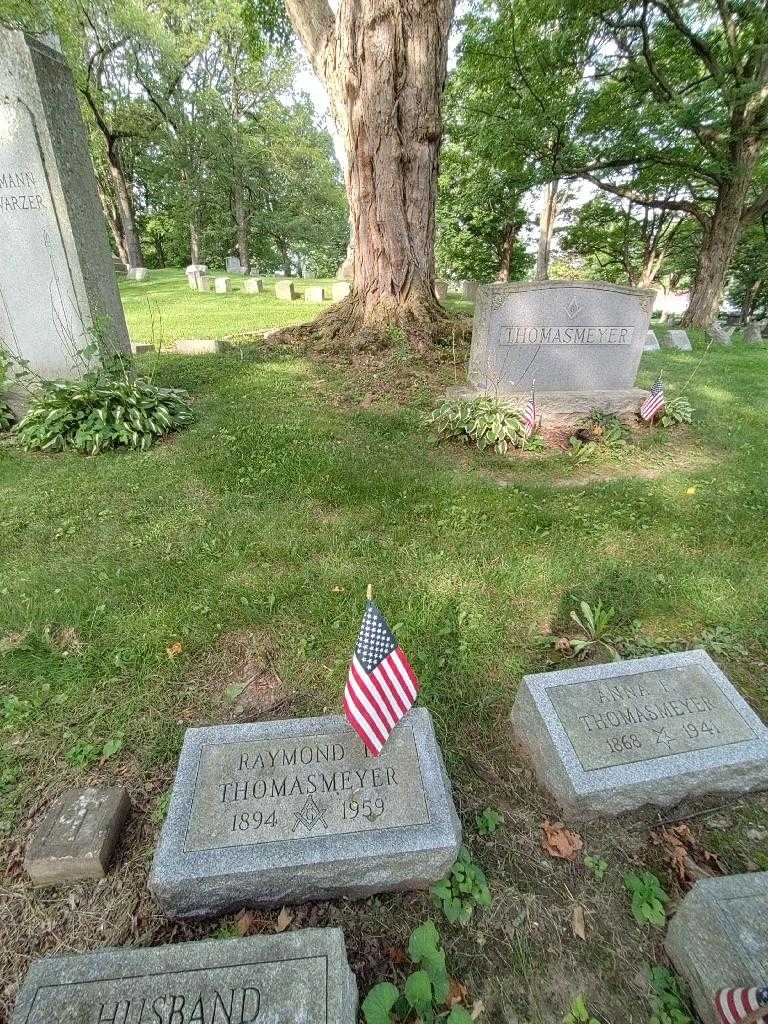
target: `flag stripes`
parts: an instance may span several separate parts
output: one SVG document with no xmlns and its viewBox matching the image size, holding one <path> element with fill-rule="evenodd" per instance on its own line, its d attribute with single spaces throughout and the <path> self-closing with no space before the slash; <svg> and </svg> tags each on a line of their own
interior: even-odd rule
<svg viewBox="0 0 768 1024">
<path fill-rule="evenodd" d="M 768 1022 L 768 987 L 763 988 L 751 987 L 722 989 L 717 992 L 715 998 L 715 1009 L 722 1024 L 744 1024 L 748 1021 L 753 1022 Z"/>
</svg>

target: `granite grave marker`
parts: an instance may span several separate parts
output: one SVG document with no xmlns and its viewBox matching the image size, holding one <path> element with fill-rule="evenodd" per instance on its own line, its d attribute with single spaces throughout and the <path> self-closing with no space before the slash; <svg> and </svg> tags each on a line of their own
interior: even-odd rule
<svg viewBox="0 0 768 1024">
<path fill-rule="evenodd" d="M 250 294 L 261 294 L 263 291 L 263 283 L 262 279 L 254 277 L 246 277 L 243 283 L 243 291 Z"/>
<path fill-rule="evenodd" d="M 463 299 L 470 301 L 475 301 L 479 285 L 478 281 L 470 280 L 462 280 L 460 283 L 460 290 Z"/>
<path fill-rule="evenodd" d="M 275 283 L 275 297 L 282 300 L 293 300 L 298 299 L 298 295 L 295 290 L 293 282 L 288 280 L 277 280 Z"/>
<path fill-rule="evenodd" d="M 552 793 L 567 814 L 585 819 L 621 813 L 646 805 L 669 806 L 687 797 L 722 792 L 747 792 L 768 787 L 768 729 L 704 650 L 692 651 L 525 676 L 512 709 L 514 735 L 531 760 L 540 783 Z"/>
<path fill-rule="evenodd" d="M 643 348 L 644 351 L 659 351 L 660 348 L 657 336 L 653 330 L 649 329 L 646 334 L 646 337 Z"/>
<path fill-rule="evenodd" d="M 331 293 L 332 301 L 335 302 L 341 301 L 349 296 L 351 292 L 351 283 L 348 281 L 337 281 L 332 284 L 331 289 Z"/>
<path fill-rule="evenodd" d="M 759 343 L 762 341 L 762 330 L 763 324 L 760 322 L 751 322 L 746 324 L 743 330 L 743 337 L 745 342 L 750 344 Z"/>
<path fill-rule="evenodd" d="M 325 289 L 321 286 L 307 286 L 304 295 L 305 301 L 319 303 L 324 301 L 326 297 Z"/>
<path fill-rule="evenodd" d="M 692 346 L 690 340 L 686 331 L 682 329 L 670 329 L 667 333 L 666 343 L 668 347 L 684 351 L 692 351 Z"/>
<path fill-rule="evenodd" d="M 314 899 L 365 896 L 379 891 L 425 888 L 446 876 L 460 845 L 461 831 L 429 712 L 415 707 L 397 727 L 378 758 L 371 758 L 345 719 L 340 716 L 189 729 L 185 736 L 167 818 L 158 844 L 148 886 L 169 915 L 182 918 L 211 916 L 242 906 L 274 906 Z"/>
<path fill-rule="evenodd" d="M 340 929 L 309 929 L 277 935 L 225 940 L 216 939 L 139 949 L 108 949 L 83 955 L 45 957 L 34 962 L 21 988 L 10 1024 L 267 1024 L 299 1022 L 303 1024 L 356 1024 L 358 986 L 348 964 L 343 934 Z"/>
<path fill-rule="evenodd" d="M 733 332 L 733 328 L 725 326 L 714 321 L 705 331 L 713 341 L 717 344 L 725 346 L 729 346 L 732 341 L 731 336 Z"/>
</svg>

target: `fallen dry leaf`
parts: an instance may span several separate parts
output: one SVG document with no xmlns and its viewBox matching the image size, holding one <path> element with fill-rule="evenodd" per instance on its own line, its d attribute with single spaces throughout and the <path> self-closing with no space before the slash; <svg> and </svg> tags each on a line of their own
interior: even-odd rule
<svg viewBox="0 0 768 1024">
<path fill-rule="evenodd" d="M 389 947 L 385 949 L 385 954 L 392 964 L 398 966 L 403 966 L 409 963 L 409 961 L 403 949 L 399 947 Z"/>
<path fill-rule="evenodd" d="M 234 929 L 238 936 L 243 937 L 248 934 L 254 922 L 255 915 L 250 911 L 244 911 L 239 914 L 234 923 Z"/>
<path fill-rule="evenodd" d="M 584 908 L 578 904 L 574 906 L 571 923 L 574 936 L 586 941 L 586 930 Z"/>
<path fill-rule="evenodd" d="M 583 848 L 583 841 L 578 834 L 568 829 L 560 822 L 551 823 L 546 818 L 541 827 L 542 831 L 542 848 L 553 857 L 575 862 L 578 854 Z"/>
<path fill-rule="evenodd" d="M 692 887 L 697 881 L 726 873 L 725 866 L 717 855 L 703 848 L 687 824 L 683 823 L 666 828 L 662 827 L 650 835 L 654 843 L 663 847 L 666 861 L 673 867 L 682 888 L 687 889 Z"/>
<path fill-rule="evenodd" d="M 170 660 L 179 655 L 183 650 L 183 646 L 178 640 L 165 649 Z"/>
<path fill-rule="evenodd" d="M 295 918 L 295 913 L 290 910 L 286 907 L 283 907 L 278 916 L 275 928 L 276 932 L 282 932 L 286 930 Z"/>
<path fill-rule="evenodd" d="M 467 987 L 455 979 L 451 979 L 450 984 L 448 997 L 446 1001 L 446 1006 L 450 1009 L 455 1005 L 465 1003 L 467 998 L 468 992 Z"/>
</svg>

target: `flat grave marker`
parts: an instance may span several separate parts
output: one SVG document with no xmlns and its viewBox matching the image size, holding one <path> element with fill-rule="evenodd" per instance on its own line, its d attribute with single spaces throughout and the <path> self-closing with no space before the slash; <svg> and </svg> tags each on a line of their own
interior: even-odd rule
<svg viewBox="0 0 768 1024">
<path fill-rule="evenodd" d="M 722 988 L 762 987 L 768 979 L 768 871 L 700 880 L 683 900 L 669 926 L 665 942 L 667 952 L 677 970 L 687 983 L 696 1009 L 704 1024 L 720 1024 L 714 1005 L 714 994 Z"/>
<path fill-rule="evenodd" d="M 456 857 L 462 835 L 429 712 L 416 707 L 401 721 L 378 758 L 370 757 L 344 718 L 337 716 L 190 729 L 186 732 L 168 813 L 154 859 L 148 885 L 166 912 L 173 917 L 206 917 L 243 906 L 271 906 L 340 896 L 361 897 L 379 891 L 425 888 L 444 877 Z"/>
<path fill-rule="evenodd" d="M 299 297 L 295 290 L 294 284 L 292 281 L 284 280 L 277 280 L 275 283 L 275 297 L 282 300 L 291 301 L 297 299 Z"/>
<path fill-rule="evenodd" d="M 688 796 L 768 788 L 768 729 L 704 650 L 699 650 L 525 676 L 511 712 L 515 737 L 531 759 L 540 783 L 552 793 L 567 814 L 585 819 L 622 813 L 646 805 L 669 806 Z"/>
<path fill-rule="evenodd" d="M 29 844 L 25 856 L 25 869 L 36 886 L 49 886 L 81 879 L 101 879 L 106 874 L 122 829 L 130 811 L 130 801 L 126 790 L 120 787 L 91 788 L 67 790 L 54 800 Z"/>
<path fill-rule="evenodd" d="M 683 351 L 692 351 L 692 346 L 690 340 L 686 331 L 681 329 L 670 329 L 667 334 L 667 347 L 673 348 Z"/>
<path fill-rule="evenodd" d="M 321 286 L 307 286 L 304 295 L 305 301 L 312 302 L 323 302 L 326 297 L 326 290 Z"/>
<path fill-rule="evenodd" d="M 174 351 L 181 354 L 194 355 L 214 354 L 222 352 L 228 348 L 227 343 L 221 340 L 213 339 L 180 339 L 175 342 Z"/>
<path fill-rule="evenodd" d="M 227 940 L 217 939 L 140 949 L 109 949 L 84 955 L 47 957 L 34 962 L 21 989 L 10 1024 L 173 1024 L 276 1024 L 295 1020 L 307 1024 L 356 1024 L 357 986 L 347 961 L 343 932 L 339 929 L 309 929 L 277 935 Z"/>
</svg>

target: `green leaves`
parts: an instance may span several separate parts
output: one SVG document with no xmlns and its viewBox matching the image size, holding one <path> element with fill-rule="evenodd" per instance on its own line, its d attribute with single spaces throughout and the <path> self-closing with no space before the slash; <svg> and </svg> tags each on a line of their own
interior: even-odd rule
<svg viewBox="0 0 768 1024">
<path fill-rule="evenodd" d="M 597 855 L 585 855 L 583 863 L 585 867 L 593 876 L 598 883 L 602 881 L 608 868 L 608 862 Z"/>
<path fill-rule="evenodd" d="M 401 995 L 396 986 L 389 982 L 383 982 L 374 986 L 370 991 L 363 1002 L 361 1008 L 366 1024 L 390 1024 L 392 1010 Z"/>
<path fill-rule="evenodd" d="M 598 1020 L 592 1017 L 589 1011 L 583 996 L 579 995 L 573 999 L 569 1011 L 564 1019 L 563 1024 L 601 1024 Z"/>
<path fill-rule="evenodd" d="M 502 813 L 492 807 L 488 807 L 479 814 L 477 814 L 475 820 L 478 833 L 484 836 L 495 834 L 504 821 L 504 817 Z"/>
<path fill-rule="evenodd" d="M 624 885 L 631 895 L 631 910 L 638 924 L 649 924 L 657 928 L 663 928 L 666 922 L 666 913 L 665 906 L 669 898 L 656 875 L 650 872 L 628 873 L 624 878 Z"/>
<path fill-rule="evenodd" d="M 421 1019 L 427 1021 L 433 1019 L 432 1004 L 433 1000 L 432 983 L 426 971 L 420 970 L 410 974 L 406 981 L 404 991 L 405 997 L 408 1003 Z"/>
<path fill-rule="evenodd" d="M 526 440 L 520 412 L 508 402 L 493 398 L 481 397 L 468 400 L 460 399 L 445 399 L 423 422 L 434 429 L 437 439 L 458 438 L 468 443 L 473 441 L 482 452 L 492 446 L 498 454 L 505 454 L 510 447 L 523 447 Z"/>
<path fill-rule="evenodd" d="M 660 422 L 663 427 L 668 427 L 678 425 L 682 423 L 691 423 L 694 411 L 693 407 L 687 397 L 681 395 L 667 401 Z"/>
<path fill-rule="evenodd" d="M 656 965 L 651 967 L 649 972 L 652 990 L 650 1000 L 653 1013 L 648 1024 L 693 1024 L 693 1017 L 689 1012 L 683 997 L 679 982 L 675 975 L 663 966 Z"/>
<path fill-rule="evenodd" d="M 473 862 L 469 851 L 462 845 L 457 859 L 452 868 L 448 878 L 433 886 L 431 890 L 434 901 L 441 908 L 448 922 L 466 924 L 471 918 L 476 906 L 485 907 L 489 906 L 491 901 L 490 891 L 486 877 L 479 866 Z"/>
<path fill-rule="evenodd" d="M 436 1002 L 443 1004 L 448 998 L 450 984 L 445 961 L 445 952 L 440 946 L 440 935 L 433 921 L 429 920 L 413 932 L 409 941 L 408 950 L 412 962 L 420 965 L 429 978 L 433 988 Z"/>
</svg>

